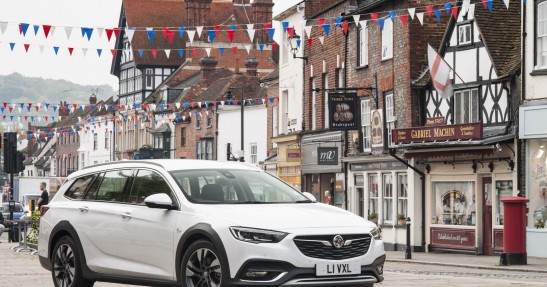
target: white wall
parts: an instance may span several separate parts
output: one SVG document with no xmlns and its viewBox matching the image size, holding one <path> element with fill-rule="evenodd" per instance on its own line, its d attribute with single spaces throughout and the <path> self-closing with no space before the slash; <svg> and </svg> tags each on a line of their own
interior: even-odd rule
<svg viewBox="0 0 547 287">
<path fill-rule="evenodd" d="M 526 5 L 524 9 L 526 9 L 526 32 L 527 36 L 525 46 L 526 51 L 525 60 L 526 70 L 524 74 L 526 78 L 526 88 L 525 86 L 527 100 L 547 98 L 547 93 L 544 91 L 547 91 L 547 75 L 539 75 L 531 76 L 530 74 L 534 69 L 534 56 L 535 58 L 534 49 L 535 38 L 534 27 L 534 11 L 535 5 Z"/>
<path fill-rule="evenodd" d="M 80 146 L 78 150 L 79 156 L 79 161 L 78 166 L 80 169 L 86 166 L 103 163 L 111 161 L 113 142 L 113 122 L 108 120 L 108 124 L 101 122 L 100 127 L 97 121 L 94 126 L 93 123 L 86 123 L 81 131 L 79 131 L 80 139 Z M 94 132 L 98 137 L 98 148 L 94 151 Z M 105 148 L 105 139 L 107 132 L 109 137 L 109 146 Z M 82 155 L 83 157 L 83 166 L 82 167 Z"/>
<path fill-rule="evenodd" d="M 297 131 L 302 129 L 302 112 L 303 108 L 302 104 L 303 92 L 303 71 L 304 59 L 294 59 L 290 49 L 288 35 L 289 34 L 285 33 L 280 48 L 279 83 L 279 115 L 278 120 L 279 134 L 287 133 L 288 129 L 293 129 Z M 301 37 L 302 42 L 297 56 L 302 57 L 304 53 L 305 40 L 302 21 L 304 13 L 303 7 L 300 12 L 296 12 L 279 21 L 287 21 L 290 23 L 297 23 L 295 26 L 295 33 Z M 287 119 L 295 119 L 296 121 L 293 125 L 287 126 Z M 288 96 L 288 100 L 284 100 L 284 91 Z M 286 59 L 282 54 L 287 53 Z"/>
<path fill-rule="evenodd" d="M 257 105 L 255 106 L 249 106 L 245 107 L 244 116 L 244 147 L 245 153 L 244 157 L 246 162 L 250 164 L 250 143 L 257 143 L 257 162 L 264 161 L 267 157 L 267 110 L 265 105 Z M 227 161 L 227 157 L 226 153 L 227 147 L 227 143 L 230 143 L 234 154 L 241 149 L 241 110 L 239 106 L 225 106 L 218 109 L 218 130 L 217 153 L 217 159 L 220 161 Z"/>
</svg>

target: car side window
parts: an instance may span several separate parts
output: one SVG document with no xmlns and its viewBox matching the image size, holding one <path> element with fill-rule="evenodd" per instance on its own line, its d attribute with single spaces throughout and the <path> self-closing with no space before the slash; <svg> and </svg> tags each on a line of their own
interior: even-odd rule
<svg viewBox="0 0 547 287">
<path fill-rule="evenodd" d="M 132 175 L 132 170 L 117 170 L 115 171 L 110 171 L 105 173 L 103 179 L 97 192 L 96 200 L 104 201 L 108 201 L 121 202 L 124 188 L 128 180 Z"/>
<path fill-rule="evenodd" d="M 92 183 L 85 195 L 84 200 L 95 200 L 97 193 L 98 189 L 100 185 L 104 174 L 99 174 L 101 175 L 96 176 L 95 180 Z"/>
<path fill-rule="evenodd" d="M 79 200 L 83 199 L 85 195 L 85 192 L 87 188 L 93 180 L 94 179 L 96 175 L 92 174 L 94 175 L 89 175 L 76 179 L 70 187 L 65 193 L 65 197 L 72 199 Z"/>
<path fill-rule="evenodd" d="M 146 170 L 139 170 L 135 178 L 129 199 L 129 203 L 138 204 L 144 204 L 144 199 L 150 195 L 160 193 L 164 193 L 170 196 L 172 200 L 174 199 L 169 186 L 163 177 L 158 173 L 154 171 Z"/>
</svg>

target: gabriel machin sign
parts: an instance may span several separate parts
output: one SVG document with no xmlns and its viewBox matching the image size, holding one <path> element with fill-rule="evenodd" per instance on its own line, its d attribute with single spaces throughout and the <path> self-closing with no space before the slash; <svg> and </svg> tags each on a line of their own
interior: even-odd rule
<svg viewBox="0 0 547 287">
<path fill-rule="evenodd" d="M 356 109 L 356 93 L 347 93 L 343 94 L 339 93 L 329 93 L 329 126 L 330 130 L 357 130 L 359 125 L 358 120 L 359 116 Z"/>
</svg>

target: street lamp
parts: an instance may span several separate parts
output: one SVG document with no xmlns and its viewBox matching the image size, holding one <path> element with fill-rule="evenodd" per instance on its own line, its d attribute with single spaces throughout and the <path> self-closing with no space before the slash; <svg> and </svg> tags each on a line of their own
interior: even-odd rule
<svg viewBox="0 0 547 287">
<path fill-rule="evenodd" d="M 289 40 L 290 50 L 293 55 L 293 58 L 296 59 L 303 59 L 305 63 L 306 61 L 307 63 L 308 57 L 304 57 L 296 56 L 300 48 L 301 47 L 299 46 L 303 44 L 300 42 L 301 38 L 298 34 L 294 33 L 292 37 L 289 36 Z"/>
<path fill-rule="evenodd" d="M 241 98 L 240 97 L 241 113 L 241 154 L 239 160 L 244 163 L 244 111 L 244 106 L 245 104 L 244 99 L 243 88 L 241 87 L 231 87 L 227 92 L 225 96 L 224 97 L 228 100 L 232 100 L 233 96 L 232 91 L 234 89 L 239 89 Z"/>
</svg>

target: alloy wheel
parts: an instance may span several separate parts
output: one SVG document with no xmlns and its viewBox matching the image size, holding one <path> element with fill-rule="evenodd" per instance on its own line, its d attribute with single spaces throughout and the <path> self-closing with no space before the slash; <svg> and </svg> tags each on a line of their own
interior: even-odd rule
<svg viewBox="0 0 547 287">
<path fill-rule="evenodd" d="M 220 262 L 216 254 L 212 250 L 205 248 L 200 248 L 193 252 L 190 256 L 186 264 L 186 282 L 188 287 L 219 287 L 222 279 L 222 272 Z"/>
<path fill-rule="evenodd" d="M 56 282 L 56 286 L 63 287 L 70 287 L 74 281 L 75 271 L 75 258 L 74 253 L 71 247 L 67 244 L 63 244 L 58 247 L 53 259 L 54 277 Z"/>
</svg>

